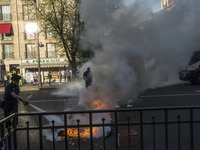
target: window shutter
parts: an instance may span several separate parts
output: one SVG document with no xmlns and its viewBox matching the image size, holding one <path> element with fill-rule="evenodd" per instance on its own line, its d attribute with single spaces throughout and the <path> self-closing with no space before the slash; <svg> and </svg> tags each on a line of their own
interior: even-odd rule
<svg viewBox="0 0 200 150">
<path fill-rule="evenodd" d="M 2 10 L 2 6 L 0 6 L 0 20 L 3 20 Z"/>
<path fill-rule="evenodd" d="M 36 58 L 36 51 L 34 51 L 34 58 Z"/>
<path fill-rule="evenodd" d="M 26 53 L 27 50 L 25 48 L 24 54 L 24 58 L 27 59 L 27 51 Z"/>
<path fill-rule="evenodd" d="M 4 51 L 5 51 L 4 45 L 1 47 L 3 48 L 2 55 L 2 59 L 5 59 L 5 55 Z"/>
<path fill-rule="evenodd" d="M 46 58 L 48 58 L 48 49 L 46 44 Z"/>
<path fill-rule="evenodd" d="M 24 33 L 24 38 L 26 41 L 26 30 Z"/>
<path fill-rule="evenodd" d="M 24 54 L 25 59 L 27 59 L 27 45 L 25 45 L 25 49 Z"/>
</svg>

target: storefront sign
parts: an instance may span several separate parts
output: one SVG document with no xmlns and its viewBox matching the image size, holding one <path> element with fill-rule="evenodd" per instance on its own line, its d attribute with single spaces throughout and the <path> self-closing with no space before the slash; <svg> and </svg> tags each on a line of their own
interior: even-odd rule
<svg viewBox="0 0 200 150">
<path fill-rule="evenodd" d="M 68 62 L 68 59 L 66 58 L 54 58 L 50 59 L 40 59 L 40 63 L 42 64 L 57 63 Z M 25 59 L 27 60 L 22 60 L 22 64 L 26 65 L 29 64 L 38 64 L 38 59 Z"/>
<path fill-rule="evenodd" d="M 40 63 L 42 64 L 57 63 L 68 62 L 68 59 L 66 58 L 53 58 L 51 59 L 48 58 L 44 59 L 40 59 Z M 38 59 L 24 59 L 26 60 L 22 60 L 22 65 L 34 64 L 38 64 Z M 80 58 L 75 60 L 77 61 L 75 62 L 82 63 L 90 61 L 93 61 L 89 58 Z"/>
</svg>

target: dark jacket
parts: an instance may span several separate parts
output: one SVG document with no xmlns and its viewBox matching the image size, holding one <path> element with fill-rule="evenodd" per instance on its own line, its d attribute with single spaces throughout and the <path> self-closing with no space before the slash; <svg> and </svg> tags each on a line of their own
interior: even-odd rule
<svg viewBox="0 0 200 150">
<path fill-rule="evenodd" d="M 16 95 L 19 95 L 20 91 L 19 86 L 14 84 L 12 82 L 6 86 L 5 89 L 4 99 L 6 103 L 16 103 L 17 101 L 17 99 L 12 96 L 11 93 L 14 92 L 15 92 Z"/>
</svg>

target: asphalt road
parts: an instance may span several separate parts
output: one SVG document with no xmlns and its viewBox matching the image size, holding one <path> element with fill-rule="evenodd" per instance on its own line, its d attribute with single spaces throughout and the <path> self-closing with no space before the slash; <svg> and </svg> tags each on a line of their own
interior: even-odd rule
<svg viewBox="0 0 200 150">
<path fill-rule="evenodd" d="M 185 106 L 198 105 L 200 104 L 199 99 L 200 101 L 200 86 L 198 85 L 192 85 L 188 83 L 183 83 L 185 84 L 180 84 L 152 89 L 147 90 L 139 94 L 138 95 L 137 97 L 133 99 L 133 106 L 136 107 L 151 107 L 172 106 Z M 57 112 L 61 111 L 75 107 L 78 101 L 78 95 L 71 96 L 67 96 L 59 95 L 59 90 L 64 90 L 59 87 L 59 86 L 55 86 L 52 88 L 44 88 L 40 90 L 21 90 L 21 91 L 20 95 L 26 99 L 32 104 L 40 108 L 45 111 L 49 112 Z M 36 110 L 29 106 L 27 107 L 22 106 L 20 102 L 19 107 L 19 112 L 36 112 Z M 122 100 L 121 99 L 120 104 L 123 108 L 127 106 L 127 102 L 126 100 Z M 0 90 L 0 98 L 2 101 L 4 92 Z M 29 89 L 33 87 L 25 87 L 25 89 L 29 88 Z M 58 94 L 53 94 L 56 93 Z"/>
<path fill-rule="evenodd" d="M 198 85 L 192 85 L 189 83 L 183 83 L 185 84 L 180 84 L 152 89 L 147 90 L 139 94 L 138 95 L 137 97 L 133 99 L 133 106 L 136 107 L 151 107 L 172 106 L 185 106 L 200 105 L 200 86 Z M 31 103 L 46 111 L 61 111 L 65 110 L 69 108 L 73 108 L 77 103 L 78 99 L 78 96 L 72 96 L 52 95 L 52 93 L 55 93 L 59 91 L 59 89 L 54 88 L 52 89 L 47 89 L 35 91 L 22 92 L 21 94 L 22 96 L 27 98 L 30 102 Z M 123 99 L 120 103 L 122 107 L 126 107 L 128 101 L 124 100 Z"/>
<path fill-rule="evenodd" d="M 153 89 L 146 90 L 146 91 L 139 94 L 138 97 L 133 100 L 133 107 L 137 108 L 144 107 L 151 107 L 174 106 L 193 106 L 200 105 L 200 85 L 193 85 L 185 83 L 184 84 L 180 84 L 164 87 Z M 29 91 L 22 91 L 21 94 L 22 96 L 27 98 L 30 102 L 30 103 L 44 111 L 51 112 L 58 112 L 67 110 L 76 106 L 78 101 L 78 96 L 65 96 L 53 95 L 51 94 L 59 91 L 55 88 L 50 88 L 48 89 L 37 90 Z M 32 145 L 32 149 L 39 149 L 38 144 L 38 137 L 38 132 L 31 132 L 31 143 L 36 143 Z M 20 102 L 19 107 L 19 113 L 33 112 L 37 112 L 37 110 L 30 106 L 24 107 Z M 19 119 L 21 125 L 26 123 L 26 120 L 30 120 L 32 125 L 38 124 L 38 120 L 36 118 L 24 117 Z M 150 135 L 145 137 L 146 143 L 144 149 L 151 150 L 148 146 L 152 144 L 152 138 Z M 173 126 L 171 126 L 172 129 L 169 134 L 170 135 L 169 142 L 178 141 L 173 139 L 174 134 L 177 128 Z M 51 141 L 45 140 L 48 138 L 44 138 L 44 149 L 51 149 L 52 145 Z M 188 133 L 183 131 L 182 139 L 183 143 L 188 143 Z M 157 118 L 162 118 L 163 113 L 156 113 L 154 112 L 151 114 L 146 114 L 146 117 L 152 117 L 152 114 L 156 115 Z M 26 141 L 26 132 L 21 132 L 19 142 Z M 114 150 L 114 145 L 112 145 L 113 139 L 107 139 L 108 146 L 110 150 Z M 126 115 L 121 117 L 123 121 L 124 116 L 128 117 L 129 116 L 137 120 L 137 114 L 124 114 Z M 57 148 L 55 149 L 62 149 L 64 146 L 64 142 L 56 142 Z M 126 108 L 127 104 L 127 101 L 120 101 L 121 108 Z M 89 141 L 83 143 L 83 150 L 87 150 L 87 146 L 89 143 Z M 145 133 L 149 132 L 153 129 L 148 127 L 144 129 Z M 189 145 L 187 144 L 181 149 L 186 150 L 189 150 Z M 162 134 L 157 138 L 157 142 L 163 142 L 163 139 L 160 138 Z M 163 127 L 161 126 L 157 128 L 157 132 L 161 132 Z M 187 118 L 189 114 L 184 114 L 184 111 L 178 114 L 181 114 Z M 162 145 L 156 147 L 160 150 L 165 149 Z M 26 149 L 26 143 L 24 146 L 19 149 L 21 150 Z M 70 150 L 76 149 L 76 147 L 71 145 Z M 173 150 L 177 150 L 177 147 L 172 146 L 171 149 Z M 200 148 L 197 144 L 195 150 L 200 149 Z M 141 149 L 137 145 L 134 149 Z M 103 149 L 100 147 L 96 146 L 96 149 Z M 97 140 L 95 145 L 100 145 Z M 4 93 L 0 93 L 1 98 Z M 185 130 L 189 130 L 186 127 Z M 173 117 L 173 115 L 169 117 Z M 150 138 L 151 140 L 147 139 Z"/>
<path fill-rule="evenodd" d="M 200 86 L 198 85 L 192 85 L 189 83 L 183 83 L 185 84 L 180 84 L 152 89 L 147 90 L 139 94 L 138 95 L 137 97 L 133 99 L 133 107 L 152 107 L 173 106 L 187 106 L 200 105 Z M 71 108 L 75 107 L 78 101 L 78 95 L 70 96 L 65 96 L 56 94 L 56 95 L 53 93 L 59 93 L 60 88 L 57 86 L 59 88 L 53 87 L 55 88 L 45 88 L 40 90 L 24 91 L 21 92 L 21 96 L 22 96 L 30 101 L 30 103 L 48 112 L 57 112 L 70 109 Z M 20 105 L 19 112 L 33 112 L 37 111 L 33 109 L 30 106 L 26 107 Z M 127 101 L 125 100 L 120 100 L 120 104 L 124 109 L 127 105 Z M 3 97 L 3 93 L 1 91 L 0 96 L 1 97 Z"/>
<path fill-rule="evenodd" d="M 154 89 L 151 89 L 144 92 L 139 95 L 138 104 L 136 101 L 135 106 L 138 107 L 150 107 L 169 106 L 187 106 L 200 105 L 200 85 L 192 85 L 188 83 L 185 84 L 179 84 L 171 86 Z"/>
</svg>

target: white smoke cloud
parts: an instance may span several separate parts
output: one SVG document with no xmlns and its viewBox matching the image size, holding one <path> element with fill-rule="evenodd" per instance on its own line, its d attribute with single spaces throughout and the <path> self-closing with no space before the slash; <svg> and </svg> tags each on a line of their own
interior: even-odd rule
<svg viewBox="0 0 200 150">
<path fill-rule="evenodd" d="M 95 51 L 95 61 L 92 67 L 94 78 L 93 86 L 99 90 L 95 94 L 105 97 L 107 96 L 113 99 L 119 97 L 128 98 L 148 88 L 154 88 L 160 86 L 172 84 L 179 82 L 177 71 L 180 65 L 188 62 L 193 50 L 199 46 L 199 14 L 198 9 L 200 5 L 198 1 L 194 0 L 196 5 L 191 6 L 189 3 L 181 1 L 176 4 L 170 11 L 163 10 L 156 13 L 153 11 L 157 1 L 141 0 L 135 0 L 135 2 L 130 5 L 125 5 L 120 2 L 117 11 L 108 11 L 108 9 L 116 7 L 110 7 L 110 4 L 113 4 L 113 0 L 83 0 L 80 7 L 82 18 L 83 19 L 87 20 L 86 34 L 82 42 L 83 46 L 87 46 Z"/>
<path fill-rule="evenodd" d="M 92 62 L 90 61 L 86 63 L 80 68 L 79 69 L 79 77 L 78 81 L 69 83 L 70 82 L 66 82 L 66 83 L 59 86 L 56 91 L 55 91 L 50 94 L 55 95 L 58 97 L 62 97 L 67 96 L 71 97 L 75 96 L 76 97 L 78 96 L 80 92 L 85 90 L 85 84 L 83 78 L 83 74 L 87 69 L 87 67 L 91 67 L 92 66 Z"/>
<path fill-rule="evenodd" d="M 51 93 L 52 95 L 56 95 L 57 97 L 70 96 L 77 96 L 79 93 L 84 87 L 84 82 L 82 81 L 80 82 L 67 83 L 59 86 L 57 90 Z"/>
<path fill-rule="evenodd" d="M 85 88 L 83 81 L 80 86 L 76 86 L 67 92 L 65 89 L 62 93 L 66 94 L 75 92 L 79 92 L 79 102 L 76 110 L 95 109 L 94 105 L 92 105 L 92 100 L 98 101 L 101 106 L 106 103 L 110 106 L 110 108 L 114 107 L 117 99 L 120 98 L 127 99 L 132 97 L 144 90 L 150 88 L 173 84 L 179 82 L 177 71 L 180 65 L 187 63 L 194 49 L 199 48 L 200 30 L 199 26 L 200 20 L 200 14 L 199 10 L 200 4 L 199 0 L 193 0 L 193 4 L 183 0 L 177 1 L 177 5 L 172 8 L 171 11 L 162 11 L 154 13 L 154 7 L 157 1 L 151 0 L 135 0 L 135 2 L 130 5 L 125 5 L 120 2 L 118 7 L 112 6 L 114 0 L 82 0 L 80 8 L 82 17 L 82 19 L 86 19 L 87 24 L 85 37 L 82 42 L 82 47 L 91 48 L 95 51 L 95 60 L 93 63 L 85 64 L 80 70 L 80 79 L 87 67 L 90 67 L 93 74 L 94 81 L 92 86 Z M 105 114 L 101 115 L 97 114 L 93 119 L 94 122 L 100 122 L 102 117 L 106 118 L 106 122 L 110 124 L 111 118 L 109 114 Z M 88 117 L 82 114 L 75 115 L 72 115 L 72 120 L 80 119 L 81 123 L 88 122 Z M 103 135 L 100 131 L 97 137 Z M 108 127 L 107 132 L 110 132 L 110 127 Z M 112 8 L 118 8 L 116 11 Z M 103 107 L 102 107 L 102 109 L 108 109 Z"/>
</svg>

